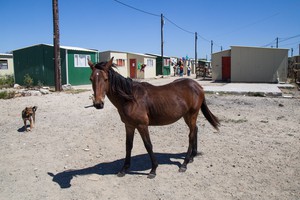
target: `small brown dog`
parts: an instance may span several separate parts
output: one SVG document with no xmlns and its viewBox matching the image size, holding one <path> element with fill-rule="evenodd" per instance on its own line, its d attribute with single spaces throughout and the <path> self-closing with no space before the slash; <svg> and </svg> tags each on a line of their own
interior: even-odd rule
<svg viewBox="0 0 300 200">
<path fill-rule="evenodd" d="M 34 107 L 26 107 L 22 112 L 22 118 L 24 122 L 24 126 L 26 131 L 28 131 L 26 123 L 27 119 L 30 123 L 30 127 L 29 131 L 30 130 L 34 127 L 35 123 L 35 113 L 37 109 L 37 106 L 32 106 Z"/>
</svg>

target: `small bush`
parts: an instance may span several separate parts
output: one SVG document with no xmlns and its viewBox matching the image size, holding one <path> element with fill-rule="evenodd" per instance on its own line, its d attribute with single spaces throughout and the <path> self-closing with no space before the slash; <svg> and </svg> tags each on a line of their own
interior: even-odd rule
<svg viewBox="0 0 300 200">
<path fill-rule="evenodd" d="M 15 94 L 15 92 L 13 91 L 0 91 L 0 99 L 7 99 L 14 98 Z"/>
<path fill-rule="evenodd" d="M 29 74 L 26 74 L 24 77 L 24 83 L 25 87 L 30 88 L 28 87 L 32 87 L 33 83 L 33 79 L 31 78 Z"/>
<path fill-rule="evenodd" d="M 37 86 L 40 88 L 42 88 L 44 85 L 42 81 L 40 80 L 38 80 Z"/>
<path fill-rule="evenodd" d="M 13 87 L 14 83 L 14 76 L 12 75 L 2 75 L 4 76 L 0 76 L 0 88 L 9 87 Z"/>
</svg>

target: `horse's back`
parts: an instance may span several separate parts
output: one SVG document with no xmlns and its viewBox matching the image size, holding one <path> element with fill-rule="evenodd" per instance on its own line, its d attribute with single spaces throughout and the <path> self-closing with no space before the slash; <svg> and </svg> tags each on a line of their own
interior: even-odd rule
<svg viewBox="0 0 300 200">
<path fill-rule="evenodd" d="M 150 124 L 155 125 L 161 125 L 173 123 L 179 119 L 188 112 L 192 110 L 197 111 L 199 110 L 203 101 L 204 97 L 204 93 L 202 87 L 195 81 L 191 79 L 178 79 L 168 84 L 159 86 L 154 86 L 150 84 L 144 84 L 138 89 L 142 91 L 135 91 L 139 94 L 137 97 L 137 102 L 143 107 L 147 110 L 148 115 Z"/>
</svg>

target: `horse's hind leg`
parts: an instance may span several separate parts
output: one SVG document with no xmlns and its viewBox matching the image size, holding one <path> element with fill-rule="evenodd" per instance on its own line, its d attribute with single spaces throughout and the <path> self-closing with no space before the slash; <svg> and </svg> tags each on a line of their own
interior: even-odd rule
<svg viewBox="0 0 300 200">
<path fill-rule="evenodd" d="M 118 174 L 119 178 L 120 177 L 126 176 L 125 175 L 127 171 L 130 167 L 131 159 L 131 153 L 133 145 L 134 134 L 135 128 L 131 127 L 126 125 L 126 155 L 124 165 L 121 170 Z"/>
<path fill-rule="evenodd" d="M 198 112 L 195 113 L 186 115 L 185 117 L 184 115 L 184 119 L 190 130 L 189 137 L 189 144 L 185 159 L 179 170 L 179 172 L 185 172 L 187 168 L 187 164 L 191 162 L 193 162 L 193 158 L 197 155 L 197 136 L 198 128 L 196 125 L 197 118 L 198 114 Z"/>
<path fill-rule="evenodd" d="M 198 153 L 197 147 L 198 145 L 197 146 L 198 142 L 198 127 L 196 124 L 194 131 L 195 132 L 194 135 L 194 142 L 192 148 L 192 152 L 191 157 L 189 163 L 192 163 L 194 159 L 194 157 L 196 157 Z"/>
</svg>

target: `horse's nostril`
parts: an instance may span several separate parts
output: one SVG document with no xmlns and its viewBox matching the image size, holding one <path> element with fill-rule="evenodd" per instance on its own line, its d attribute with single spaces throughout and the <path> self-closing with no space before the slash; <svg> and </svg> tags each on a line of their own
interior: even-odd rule
<svg viewBox="0 0 300 200">
<path fill-rule="evenodd" d="M 102 102 L 100 103 L 95 103 L 94 106 L 96 109 L 102 109 L 104 107 L 104 103 Z"/>
</svg>

